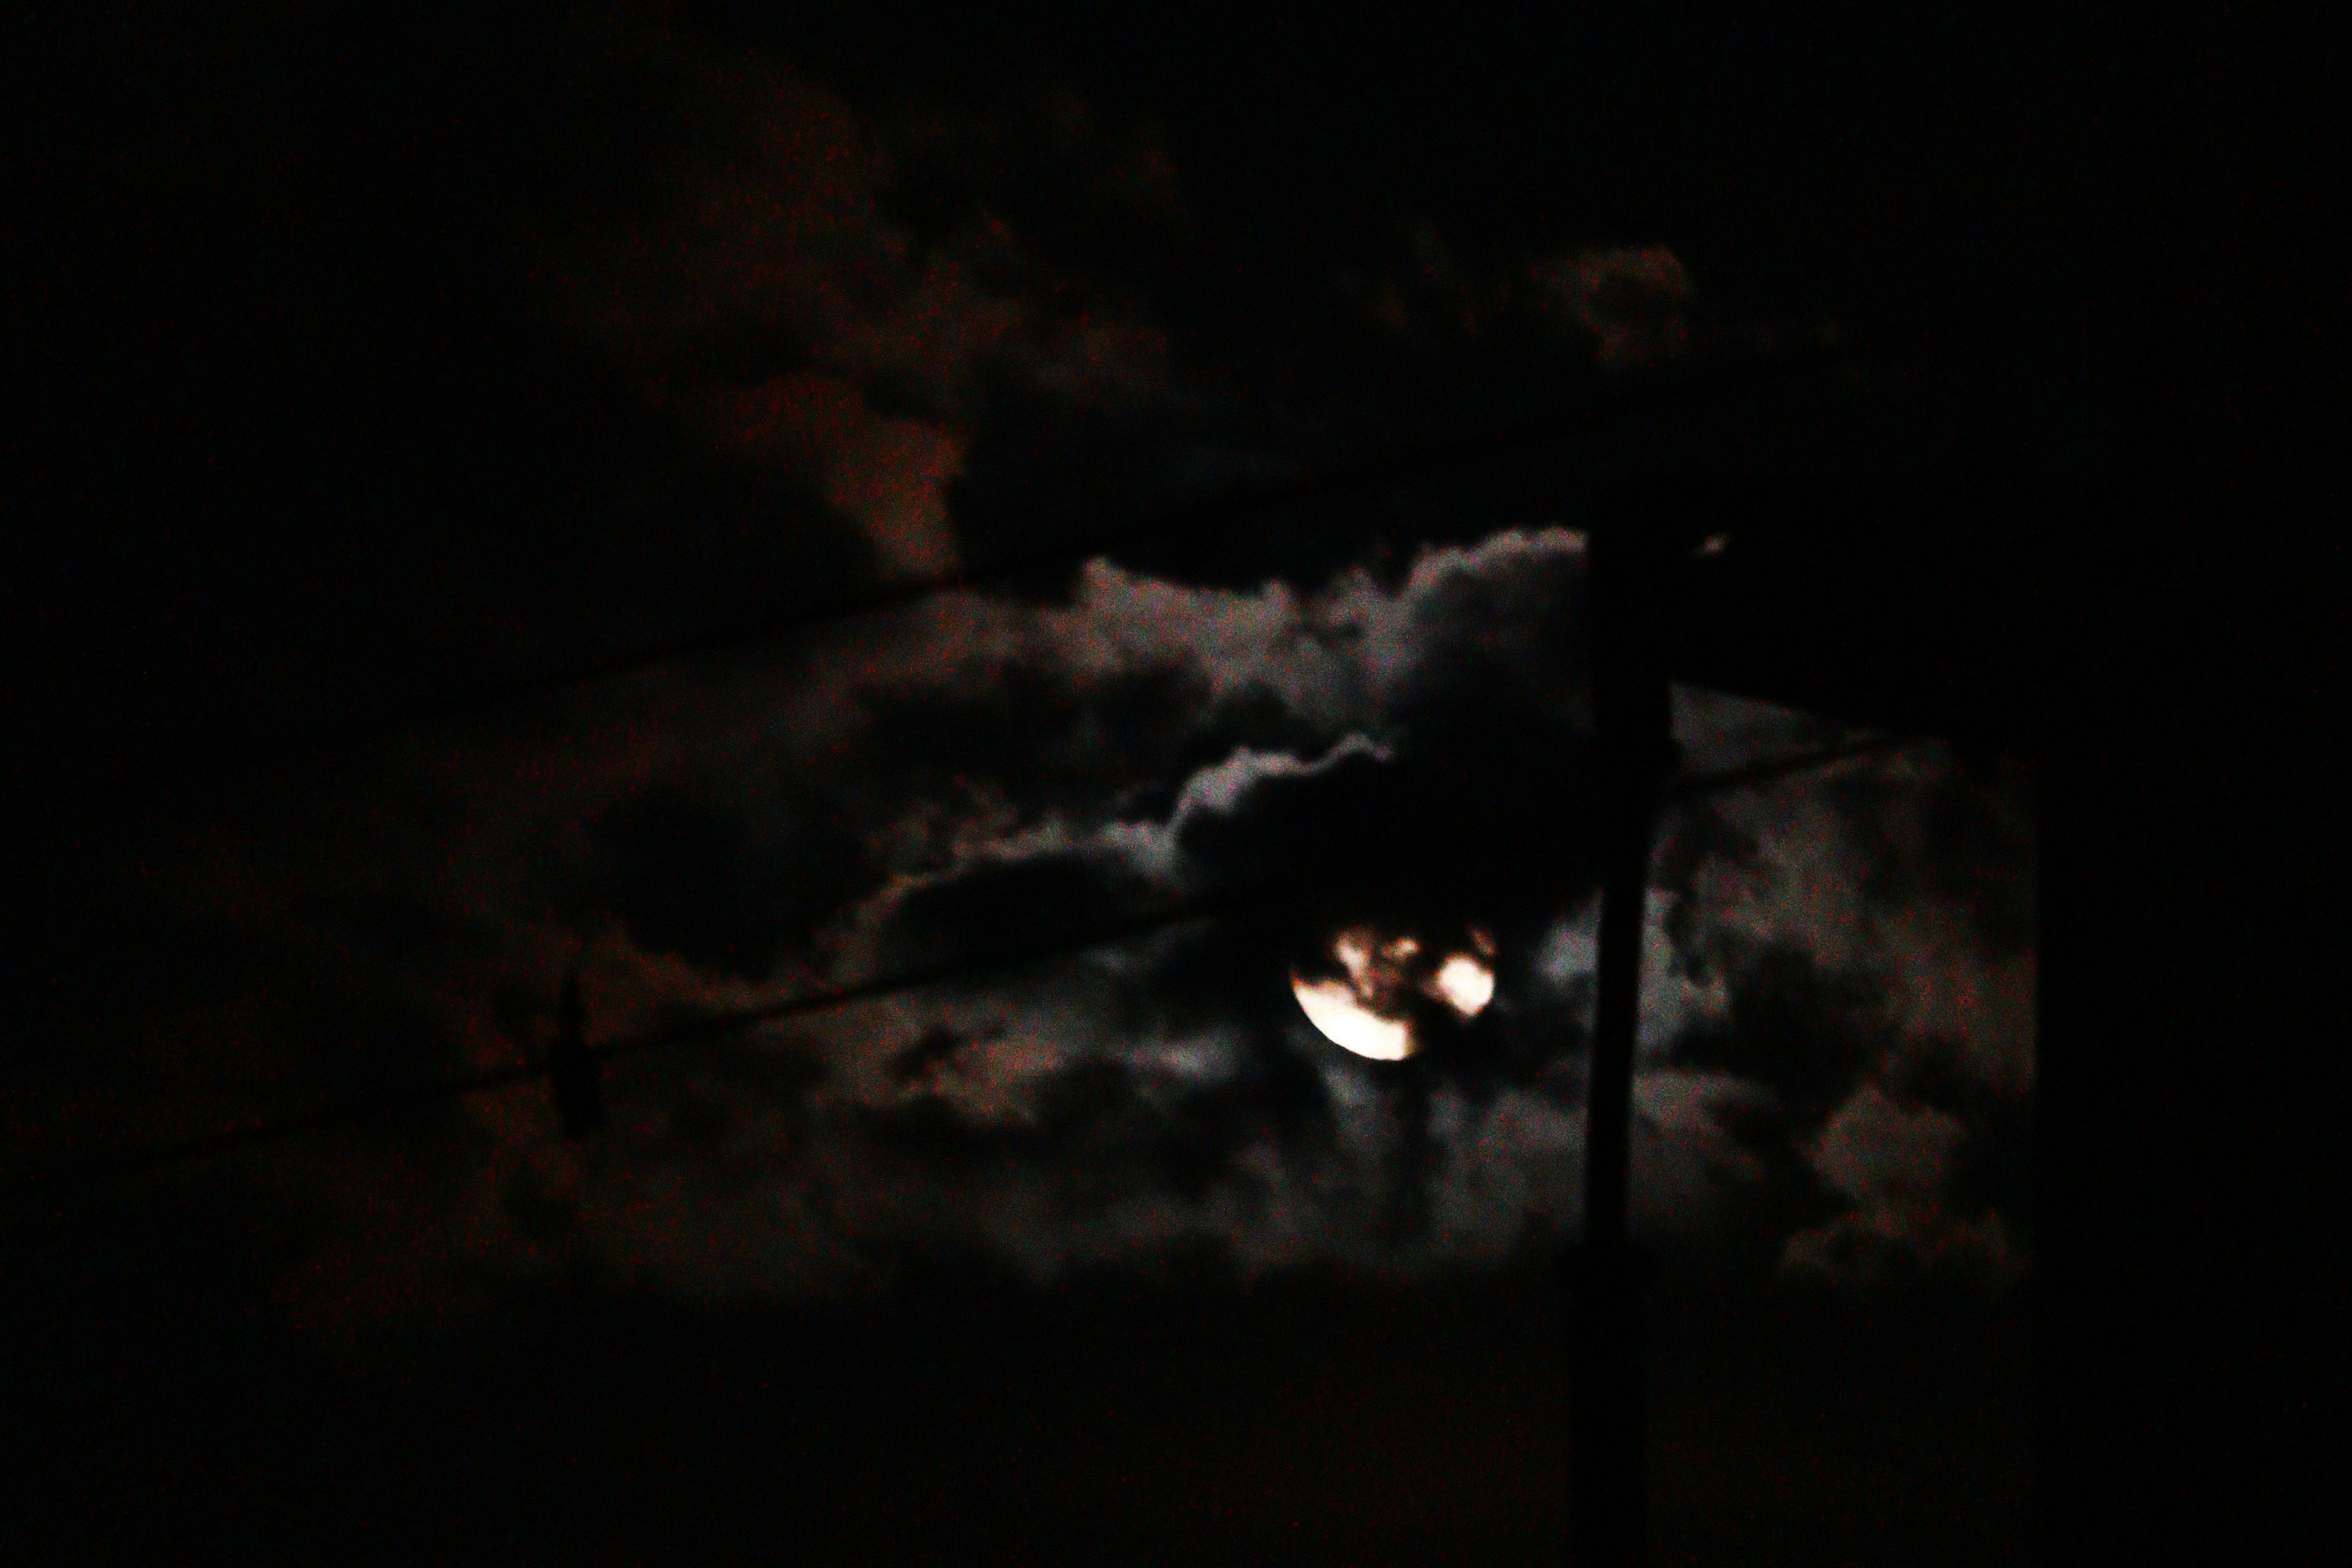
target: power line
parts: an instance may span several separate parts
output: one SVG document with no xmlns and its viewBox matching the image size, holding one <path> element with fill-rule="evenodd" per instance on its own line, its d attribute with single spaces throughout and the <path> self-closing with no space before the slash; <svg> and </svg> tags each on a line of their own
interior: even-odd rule
<svg viewBox="0 0 2352 1568">
<path fill-rule="evenodd" d="M 1227 888 L 1066 935 L 919 965 L 864 980 L 818 989 L 758 1006 L 698 1016 L 594 1045 L 589 1052 L 598 1063 L 723 1039 L 761 1024 L 826 1012 L 988 972 L 1077 953 L 1213 916 L 1248 898 L 1266 896 L 1272 883 Z M 269 1142 L 507 1088 L 545 1077 L 545 1063 L 526 1060 L 450 1079 L 373 1092 L 297 1115 L 218 1131 L 162 1149 L 40 1174 L 23 1184 L 29 1191 L 152 1173 Z"/>
<path fill-rule="evenodd" d="M 1140 521 L 1129 520 L 933 574 L 877 584 L 793 609 L 617 655 L 585 660 L 524 679 L 431 698 L 257 747 L 227 747 L 125 771 L 112 781 L 121 788 L 184 782 L 203 763 L 244 765 L 341 749 L 391 733 L 426 727 L 719 653 L 770 643 L 824 625 L 884 612 L 949 593 L 1067 569 L 1107 552 L 1234 527 L 1250 519 L 1522 458 L 1615 423 L 1676 405 L 1748 391 L 1869 353 L 1883 356 L 1916 350 L 1956 334 L 1991 335 L 2018 331 L 2033 314 L 2092 302 L 2098 297 L 2086 279 L 2069 278 L 2004 301 L 1964 306 L 1891 322 L 1856 339 L 1822 336 L 1797 351 L 1769 353 L 1652 382 L 1603 387 L 1570 410 L 1475 437 L 1420 447 L 1337 472 L 1231 492 Z"/>
<path fill-rule="evenodd" d="M 814 990 L 758 1006 L 698 1016 L 593 1045 L 589 1053 L 598 1064 L 729 1038 L 762 1024 L 824 1013 L 978 974 L 1080 953 L 1226 913 L 1240 904 L 1301 897 L 1297 882 L 1270 876 L 1244 881 L 1068 932 L 901 969 L 867 979 Z M 226 1130 L 157 1150 L 44 1173 L 11 1184 L 12 1193 L 26 1195 L 164 1171 L 242 1150 L 537 1080 L 546 1076 L 547 1063 L 526 1060 L 446 1079 L 378 1091 L 303 1113 Z M 1922 737 L 1884 733 L 1753 765 L 1685 777 L 1666 786 L 1663 796 L 1671 802 L 1693 800 L 1917 743 Z"/>
</svg>

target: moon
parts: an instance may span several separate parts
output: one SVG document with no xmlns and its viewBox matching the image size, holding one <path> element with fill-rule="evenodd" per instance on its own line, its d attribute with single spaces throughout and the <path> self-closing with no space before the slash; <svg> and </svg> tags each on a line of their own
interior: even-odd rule
<svg viewBox="0 0 2352 1568">
<path fill-rule="evenodd" d="M 1329 949 L 1346 976 L 1312 980 L 1292 973 L 1292 988 L 1303 1013 L 1321 1034 L 1349 1052 L 1374 1060 L 1397 1061 L 1416 1054 L 1421 1043 L 1399 1003 L 1404 991 L 1412 989 L 1444 1005 L 1465 1020 L 1477 1016 L 1494 997 L 1493 942 L 1482 930 L 1471 932 L 1474 952 L 1432 952 L 1411 933 L 1387 939 L 1370 930 L 1355 929 L 1337 933 Z"/>
<path fill-rule="evenodd" d="M 1409 1026 L 1402 1020 L 1384 1018 L 1363 1005 L 1350 984 L 1338 980 L 1312 982 L 1292 975 L 1293 990 L 1307 1019 L 1328 1039 L 1357 1055 L 1378 1060 L 1401 1060 L 1412 1055 L 1415 1047 Z"/>
</svg>

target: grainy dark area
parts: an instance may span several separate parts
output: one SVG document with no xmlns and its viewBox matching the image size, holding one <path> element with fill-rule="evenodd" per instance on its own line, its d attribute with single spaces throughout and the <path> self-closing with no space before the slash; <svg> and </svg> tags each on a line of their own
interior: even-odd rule
<svg viewBox="0 0 2352 1568">
<path fill-rule="evenodd" d="M 2296 8 L 1918 5 L 1736 17 L 1689 7 L 994 6 L 679 0 L 425 11 L 142 0 L 12 21 L 0 152 L 0 607 L 6 620 L 8 892 L 0 1057 L 0 1559 L 28 1562 L 1529 1563 L 1567 1552 L 1571 1398 L 1560 1249 L 1580 1234 L 1601 868 L 1588 546 L 1601 534 L 1672 557 L 1648 617 L 1686 773 L 1774 763 L 1858 737 L 1884 746 L 1667 811 L 1644 894 L 1629 1204 L 1663 1265 L 1645 1315 L 1650 1560 L 1661 1564 L 2343 1561 L 2339 996 L 2347 250 L 2329 152 L 2345 142 L 2346 24 Z M 1301 889 L 1211 921 L 604 1063 L 602 1129 L 569 1138 L 535 1079 L 573 974 L 592 1045 L 1110 919 L 1232 876 Z M 1370 1061 L 1307 1025 L 1294 984 L 1347 974 L 1339 934 L 1363 927 L 1480 966 L 1491 1006 L 1413 994 L 1410 1060 Z M 94 1181 L 91 1163 L 249 1134 L 236 1157 Z M 351 1098 L 422 1089 L 408 1110 L 271 1137 Z"/>
</svg>

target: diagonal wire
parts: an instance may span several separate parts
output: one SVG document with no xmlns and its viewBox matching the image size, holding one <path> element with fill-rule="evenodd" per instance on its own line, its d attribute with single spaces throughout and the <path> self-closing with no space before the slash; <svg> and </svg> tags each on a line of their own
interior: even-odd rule
<svg viewBox="0 0 2352 1568">
<path fill-rule="evenodd" d="M 1070 932 L 992 948 L 797 994 L 752 1007 L 701 1016 L 598 1043 L 589 1052 L 599 1063 L 727 1039 L 759 1025 L 824 1012 L 1053 958 L 1071 956 L 1229 912 L 1248 903 L 1300 897 L 1297 883 L 1268 877 L 1232 884 Z M 11 1184 L 11 1195 L 36 1194 L 173 1168 L 339 1126 L 347 1126 L 541 1079 L 548 1069 L 544 1061 L 523 1061 L 450 1079 L 377 1091 L 294 1115 L 236 1126 L 182 1142 L 111 1160 L 62 1167 Z M 1661 792 L 1664 800 L 1685 802 L 1918 743 L 1922 737 L 1882 733 L 1769 762 L 1670 780 Z"/>
<path fill-rule="evenodd" d="M 589 1053 L 600 1062 L 725 1039 L 761 1024 L 816 1014 L 1038 961 L 1076 954 L 1216 915 L 1276 890 L 1269 879 L 1232 885 L 1067 933 L 965 953 L 845 984 L 815 989 L 757 1006 L 704 1015 L 593 1045 Z M 445 1079 L 371 1092 L 292 1116 L 235 1127 L 153 1151 L 56 1171 L 32 1178 L 26 1184 L 36 1189 L 153 1172 L 328 1128 L 347 1125 L 541 1079 L 548 1071 L 544 1061 L 523 1061 Z"/>
</svg>

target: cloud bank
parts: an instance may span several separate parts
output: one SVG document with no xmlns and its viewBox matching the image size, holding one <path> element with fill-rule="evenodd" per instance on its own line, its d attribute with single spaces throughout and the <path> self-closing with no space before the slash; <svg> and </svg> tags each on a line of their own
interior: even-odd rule
<svg viewBox="0 0 2352 1568">
<path fill-rule="evenodd" d="M 1079 1262 L 1149 1268 L 1173 1249 L 1208 1247 L 1245 1273 L 1328 1260 L 1387 1270 L 1496 1266 L 1553 1244 L 1577 1226 L 1596 910 L 1579 537 L 1553 528 L 1430 549 L 1392 580 L 1347 571 L 1312 591 L 1190 587 L 1097 562 L 1059 604 L 957 594 L 729 671 L 679 672 L 583 703 L 561 727 L 417 759 L 396 796 L 465 802 L 455 841 L 445 811 L 370 835 L 371 853 L 294 855 L 321 928 L 404 900 L 438 922 L 429 949 L 346 943 L 474 1065 L 500 1064 L 540 1031 L 562 963 L 582 962 L 597 1037 L 1103 922 L 1240 880 L 1265 893 L 1214 917 L 761 1030 L 712 1053 L 615 1063 L 610 1137 L 566 1145 L 541 1096 L 519 1092 L 473 1106 L 434 1266 L 506 1275 L 583 1267 L 698 1298 L 867 1289 L 923 1258 L 979 1253 L 1045 1279 Z M 1927 744 L 1676 809 L 1661 828 L 1644 946 L 1633 1185 L 1636 1226 L 1654 1240 L 1856 1287 L 1910 1272 L 2009 1283 L 2029 1267 L 2033 966 L 2030 781 L 1964 772 Z M 1444 943 L 1481 930 L 1496 942 L 1494 1003 L 1408 1063 L 1368 1063 L 1323 1039 L 1299 1012 L 1288 977 L 1332 963 L 1332 933 L 1360 924 Z M 1695 770 L 1817 746 L 1833 725 L 1686 691 L 1676 721 Z"/>
</svg>

